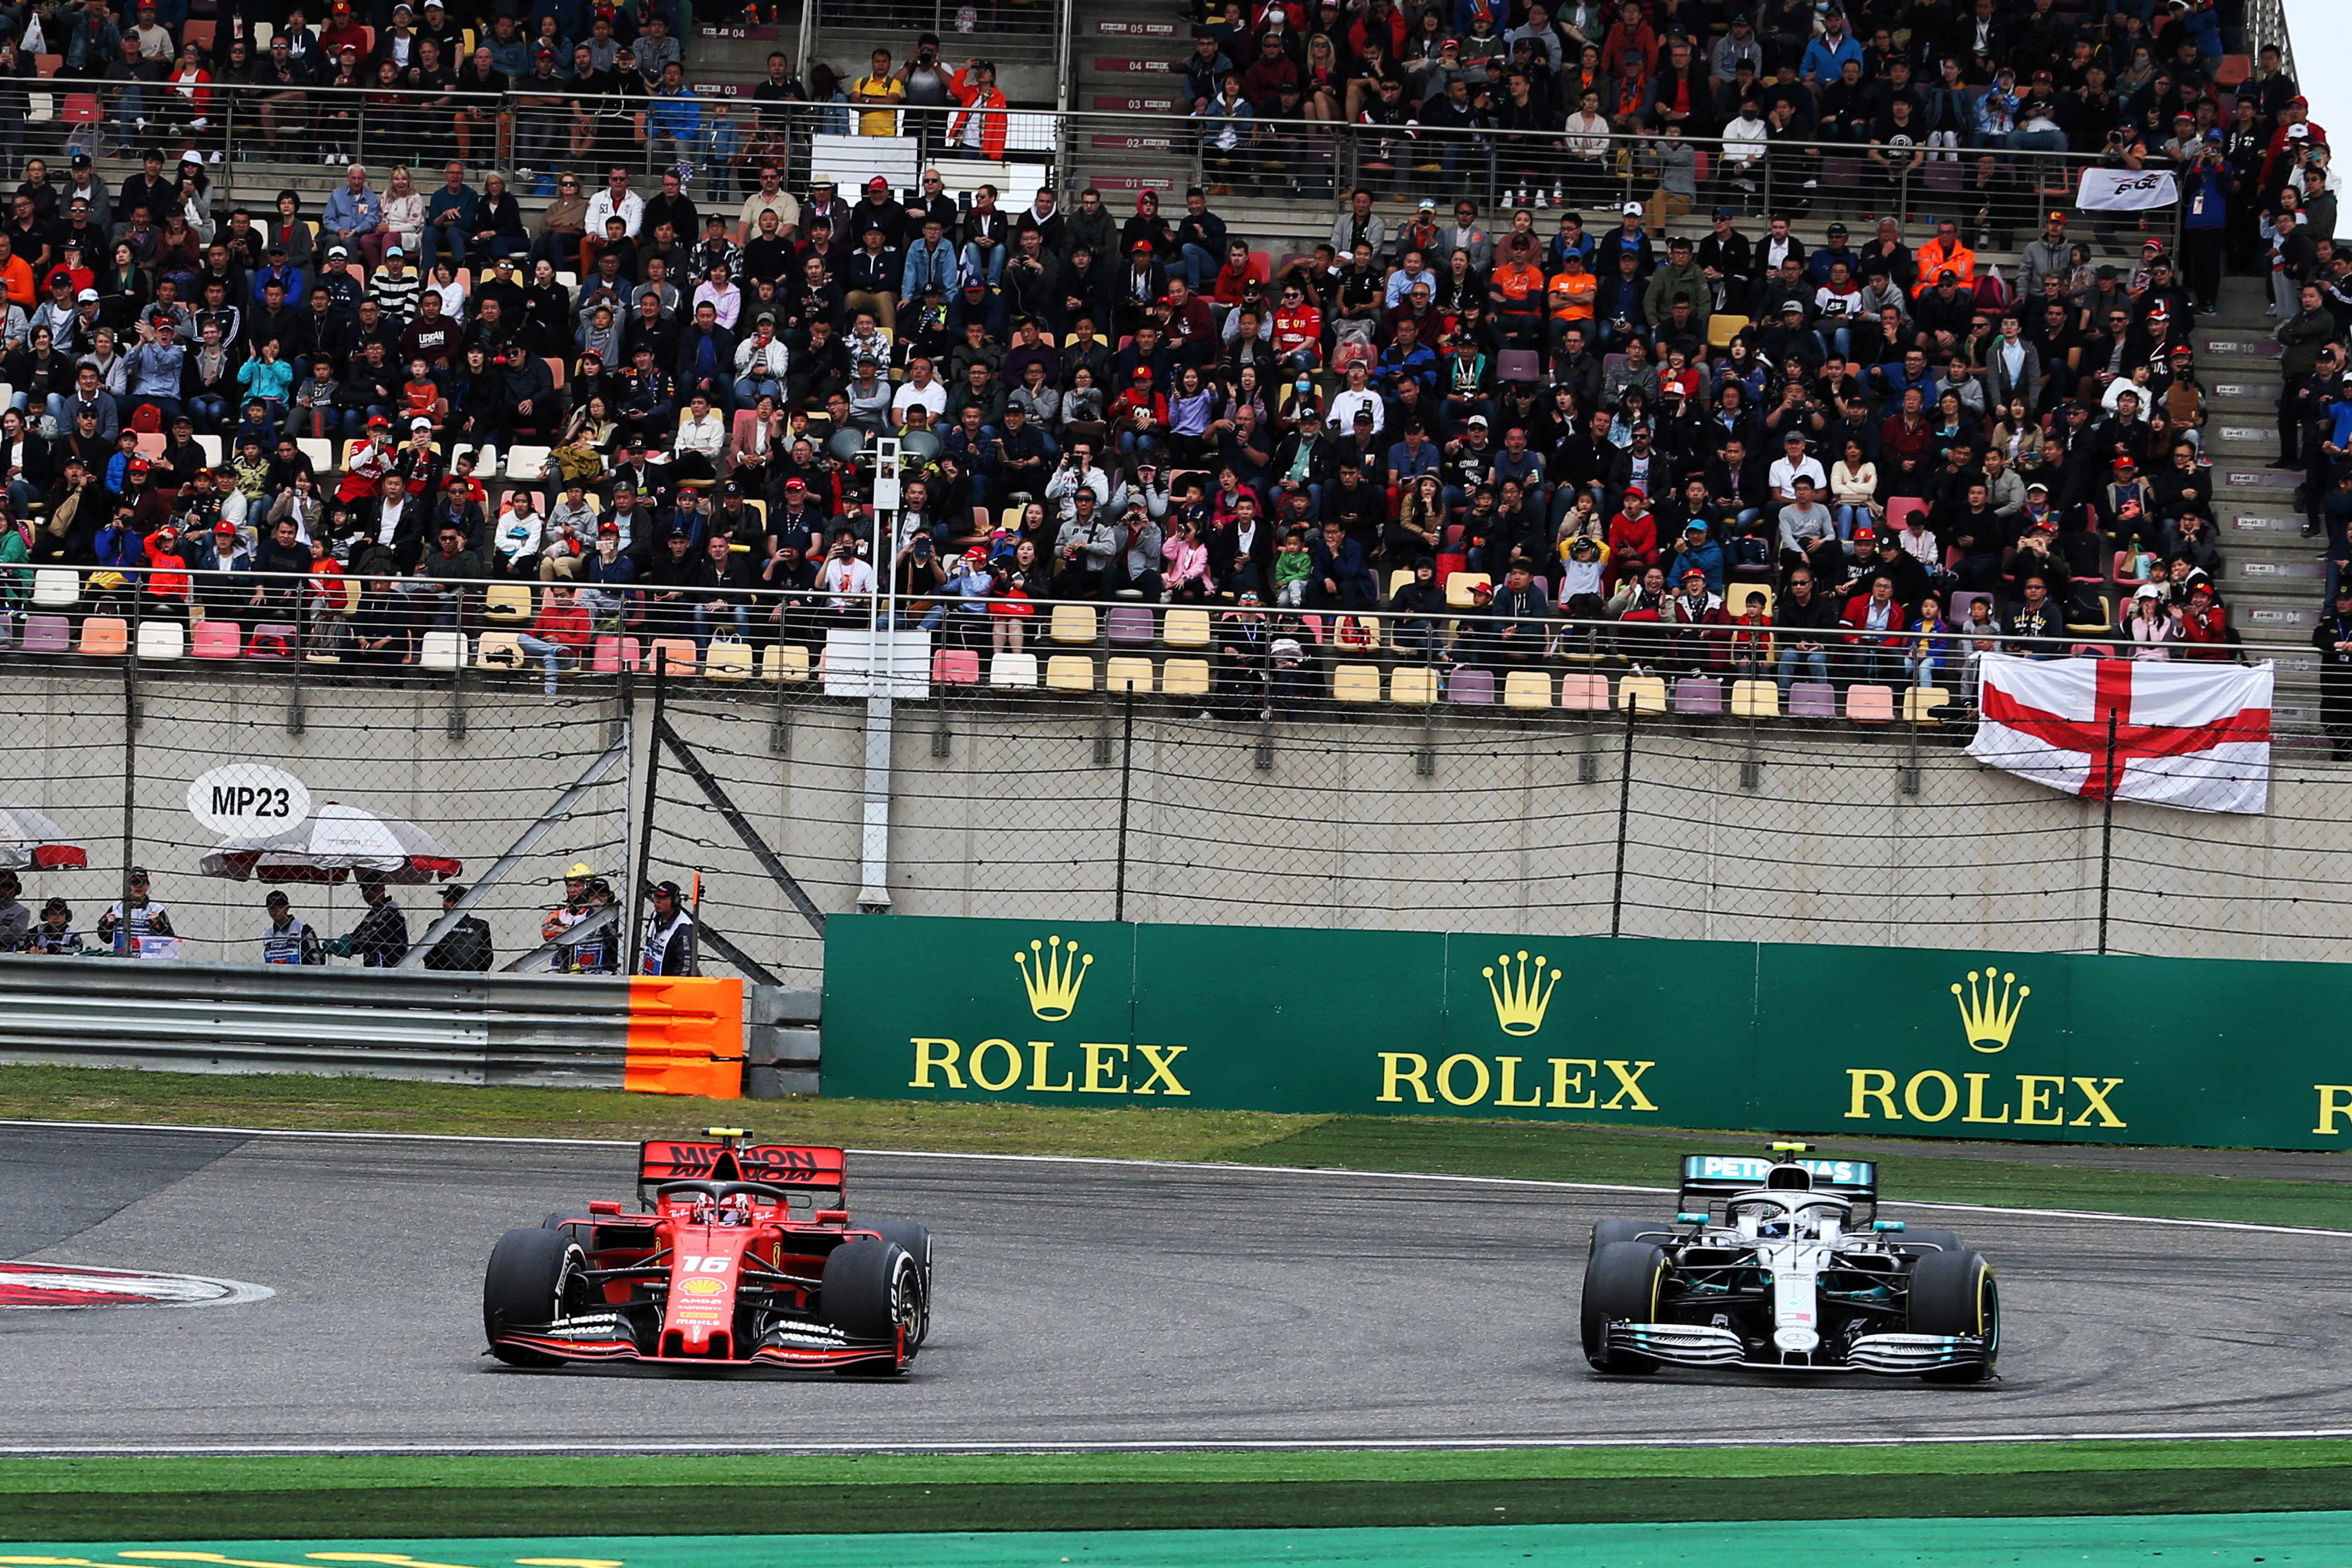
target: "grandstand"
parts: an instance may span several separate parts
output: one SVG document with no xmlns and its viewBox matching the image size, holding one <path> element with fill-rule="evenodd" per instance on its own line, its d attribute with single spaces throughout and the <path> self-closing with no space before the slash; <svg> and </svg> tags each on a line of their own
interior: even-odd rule
<svg viewBox="0 0 2352 1568">
<path fill-rule="evenodd" d="M 0 385 L 10 525 L 0 564 L 12 658 L 302 662 L 369 674 L 641 668 L 659 656 L 704 680 L 788 684 L 824 675 L 824 635 L 888 618 L 929 633 L 939 689 L 1150 693 L 1178 706 L 1270 721 L 1300 704 L 1965 725 L 1977 652 L 2280 662 L 2284 728 L 2339 740 L 2332 590 L 2351 514 L 2342 333 L 2352 302 L 2323 129 L 2308 123 L 2275 16 L 2199 5 L 2143 23 L 2066 5 L 1960 21 L 1868 5 L 1842 13 L 1263 5 L 1233 16 L 1143 0 L 707 11 L 651 0 L 606 12 L 542 4 L 524 25 L 434 4 L 264 23 L 200 4 L 168 19 L 23 19 L 0 71 L 23 100 Z M 903 438 L 905 509 L 875 520 L 875 442 Z"/>
</svg>

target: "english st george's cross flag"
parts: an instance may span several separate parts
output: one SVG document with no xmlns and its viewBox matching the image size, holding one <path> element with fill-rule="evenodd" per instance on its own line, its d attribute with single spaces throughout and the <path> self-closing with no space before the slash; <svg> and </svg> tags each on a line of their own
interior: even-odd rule
<svg viewBox="0 0 2352 1568">
<path fill-rule="evenodd" d="M 2063 792 L 2092 799 L 2115 798 L 2203 811 L 2260 814 L 2266 810 L 2273 678 L 2273 666 L 2078 658 L 2042 661 L 1987 653 L 1981 665 L 1981 724 L 1968 751 L 1979 761 Z"/>
</svg>

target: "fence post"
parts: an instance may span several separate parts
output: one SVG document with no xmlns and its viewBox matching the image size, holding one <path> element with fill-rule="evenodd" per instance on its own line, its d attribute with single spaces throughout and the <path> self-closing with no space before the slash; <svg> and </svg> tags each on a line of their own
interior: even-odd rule
<svg viewBox="0 0 2352 1568">
<path fill-rule="evenodd" d="M 1117 835 L 1114 921 L 1124 922 L 1127 876 L 1134 711 L 1134 689 L 1130 684 L 1124 694 L 1118 816 Z"/>
<path fill-rule="evenodd" d="M 446 725 L 447 737 L 454 740 L 463 739 L 466 733 L 466 717 L 464 702 L 464 679 L 467 658 L 468 643 L 465 630 L 468 588 L 461 583 L 457 591 L 456 634 L 458 639 L 457 660 L 451 673 L 449 714 Z"/>
<path fill-rule="evenodd" d="M 631 879 L 630 921 L 626 949 L 626 975 L 636 974 L 642 956 L 644 890 L 652 884 L 650 863 L 657 781 L 666 721 L 667 649 L 656 652 L 651 719 L 648 730 L 647 758 L 640 818 L 637 862 Z"/>
<path fill-rule="evenodd" d="M 133 632 L 124 656 L 124 717 L 123 767 L 119 892 L 123 917 L 113 934 L 117 951 L 137 957 L 137 951 L 130 931 L 132 868 L 136 863 L 136 800 L 138 752 L 136 735 L 143 721 L 139 691 L 139 671 L 136 625 L 140 611 L 140 584 L 133 579 Z"/>
<path fill-rule="evenodd" d="M 2111 878 L 2111 848 L 2114 799 L 2120 781 L 2116 773 L 2116 728 L 2118 710 L 2111 707 L 2107 730 L 2105 778 L 2107 784 L 2103 802 L 2097 951 L 2100 955 L 2107 953 Z"/>
<path fill-rule="evenodd" d="M 1625 707 L 1625 724 L 1621 769 L 1621 784 L 1617 822 L 1610 936 L 1620 936 L 1622 930 L 1622 890 L 1624 886 L 1630 806 L 1630 794 L 1633 763 L 1637 701 L 1628 699 Z"/>
</svg>

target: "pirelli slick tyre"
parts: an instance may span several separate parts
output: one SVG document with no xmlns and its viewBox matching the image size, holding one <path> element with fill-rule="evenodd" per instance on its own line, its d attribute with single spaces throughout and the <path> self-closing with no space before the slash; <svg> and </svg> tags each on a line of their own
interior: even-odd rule
<svg viewBox="0 0 2352 1568">
<path fill-rule="evenodd" d="M 1920 1247 L 1922 1256 L 1927 1255 L 1927 1248 L 1933 1247 L 1948 1254 L 1966 1252 L 1967 1248 L 1959 1234 L 1948 1229 L 1915 1227 L 1906 1226 L 1905 1231 L 1885 1238 L 1899 1247 Z"/>
<path fill-rule="evenodd" d="M 507 1331 L 540 1327 L 579 1311 L 585 1306 L 585 1254 L 563 1230 L 540 1227 L 509 1230 L 496 1245 L 486 1270 L 483 1308 L 485 1334 L 491 1342 L 491 1353 L 502 1362 L 518 1366 L 560 1365 L 560 1359 L 530 1351 L 498 1346 L 497 1338 Z"/>
<path fill-rule="evenodd" d="M 1652 1243 L 1618 1239 L 1600 1245 L 1588 1261 L 1580 1303 L 1581 1341 L 1586 1359 L 1592 1367 L 1604 1373 L 1640 1375 L 1655 1372 L 1657 1361 L 1611 1350 L 1607 1342 L 1607 1328 L 1614 1321 L 1655 1322 L 1659 1294 L 1667 1265 L 1665 1251 Z"/>
<path fill-rule="evenodd" d="M 1926 1373 L 1923 1381 L 1969 1384 L 1990 1379 L 1996 1371 L 2000 1333 L 1999 1291 L 1992 1271 L 1982 1255 L 1964 1250 L 1927 1254 L 1912 1268 L 1908 1310 L 1911 1333 L 1981 1337 L 1987 1344 L 1982 1363 Z"/>
<path fill-rule="evenodd" d="M 908 1329 L 904 1361 L 910 1363 L 919 1347 L 919 1332 L 927 1313 L 921 1273 L 915 1258 L 895 1241 L 860 1238 L 842 1245 L 826 1257 L 817 1308 L 824 1320 L 850 1339 L 867 1341 L 895 1340 L 902 1324 Z"/>
<path fill-rule="evenodd" d="M 908 1333 L 910 1345 L 919 1345 L 929 1336 L 929 1303 L 933 1298 L 933 1240 L 926 1226 L 913 1221 L 886 1220 L 865 1223 L 859 1227 L 872 1230 L 901 1247 L 915 1260 L 921 1282 L 921 1312 Z"/>
<path fill-rule="evenodd" d="M 1597 1253 L 1601 1247 L 1612 1242 L 1634 1241 L 1672 1232 L 1672 1225 L 1661 1222 L 1619 1219 L 1605 1219 L 1593 1224 L 1588 1249 L 1588 1258 Z"/>
</svg>

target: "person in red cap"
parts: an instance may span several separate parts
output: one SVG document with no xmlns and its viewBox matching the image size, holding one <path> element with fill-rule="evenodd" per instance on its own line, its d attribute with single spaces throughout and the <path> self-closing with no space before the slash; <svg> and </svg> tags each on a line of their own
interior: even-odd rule
<svg viewBox="0 0 2352 1568">
<path fill-rule="evenodd" d="M 1612 568 L 1607 580 L 1612 584 L 1628 577 L 1638 578 L 1645 569 L 1658 563 L 1659 554 L 1655 516 L 1650 510 L 1645 487 L 1629 484 L 1621 494 L 1619 510 L 1607 529 Z"/>
</svg>

